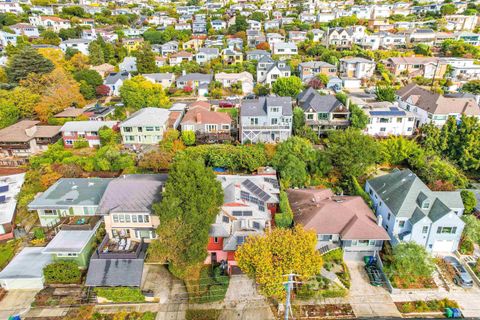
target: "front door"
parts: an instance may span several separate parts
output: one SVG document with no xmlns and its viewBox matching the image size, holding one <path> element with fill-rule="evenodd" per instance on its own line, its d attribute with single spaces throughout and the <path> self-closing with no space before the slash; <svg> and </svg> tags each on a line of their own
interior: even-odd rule
<svg viewBox="0 0 480 320">
<path fill-rule="evenodd" d="M 217 263 L 217 254 L 216 252 L 212 252 L 211 255 L 211 263 L 212 265 Z"/>
</svg>

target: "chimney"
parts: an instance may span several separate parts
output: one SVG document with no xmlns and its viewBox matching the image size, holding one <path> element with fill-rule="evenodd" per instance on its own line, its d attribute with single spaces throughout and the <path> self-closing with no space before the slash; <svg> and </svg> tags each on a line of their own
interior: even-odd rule
<svg viewBox="0 0 480 320">
<path fill-rule="evenodd" d="M 197 115 L 196 113 L 197 123 L 202 123 L 202 118 L 201 113 L 197 113 Z"/>
<path fill-rule="evenodd" d="M 382 215 L 378 215 L 377 218 L 377 224 L 378 226 L 382 226 L 383 220 L 383 219 Z"/>
</svg>

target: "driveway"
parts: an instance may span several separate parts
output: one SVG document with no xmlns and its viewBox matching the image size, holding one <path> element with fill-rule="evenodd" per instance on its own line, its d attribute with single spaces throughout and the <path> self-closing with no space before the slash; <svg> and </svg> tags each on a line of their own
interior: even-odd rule
<svg viewBox="0 0 480 320">
<path fill-rule="evenodd" d="M 12 315 L 23 314 L 27 312 L 30 308 L 31 303 L 33 302 L 36 294 L 39 290 L 10 290 L 4 298 L 0 302 L 0 319 L 8 319 L 8 317 Z"/>
<path fill-rule="evenodd" d="M 183 281 L 176 278 L 170 273 L 164 265 L 146 264 L 144 266 L 142 278 L 142 290 L 152 290 L 155 297 L 159 298 L 159 303 L 162 304 L 173 302 L 177 303 L 187 299 L 188 297 Z"/>
<path fill-rule="evenodd" d="M 354 312 L 357 317 L 402 317 L 392 300 L 388 291 L 382 287 L 375 287 L 370 285 L 368 277 L 363 268 L 364 267 L 364 263 L 360 261 L 345 261 L 350 272 L 351 278 L 351 286 L 348 298 Z"/>
</svg>

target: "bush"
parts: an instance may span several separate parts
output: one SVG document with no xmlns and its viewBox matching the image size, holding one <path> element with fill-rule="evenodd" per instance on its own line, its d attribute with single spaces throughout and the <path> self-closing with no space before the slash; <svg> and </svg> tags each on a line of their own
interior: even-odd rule
<svg viewBox="0 0 480 320">
<path fill-rule="evenodd" d="M 89 144 L 87 140 L 83 139 L 78 139 L 80 140 L 76 140 L 73 145 L 73 148 L 76 149 L 86 148 L 89 147 Z"/>
<path fill-rule="evenodd" d="M 336 263 L 342 263 L 343 261 L 343 252 L 341 248 L 337 248 L 337 249 L 332 250 L 322 256 L 325 263 L 327 262 L 331 262 L 332 261 Z"/>
<path fill-rule="evenodd" d="M 82 274 L 78 267 L 77 263 L 73 261 L 59 261 L 48 265 L 43 269 L 43 273 L 45 278 L 46 283 L 51 284 L 76 284 L 80 283 Z"/>
<path fill-rule="evenodd" d="M 210 266 L 204 266 L 201 271 L 200 275 L 200 279 L 198 282 L 198 292 L 189 292 L 189 298 L 191 302 L 198 303 L 205 303 L 210 302 L 219 301 L 223 300 L 227 291 L 229 283 L 229 276 L 223 275 L 221 270 L 218 266 L 212 269 Z M 189 287 L 197 287 L 194 283 L 193 286 L 186 286 Z"/>
<path fill-rule="evenodd" d="M 195 144 L 196 139 L 195 132 L 190 130 L 184 130 L 186 131 L 182 131 L 181 136 L 183 142 L 186 146 L 190 146 Z"/>
<path fill-rule="evenodd" d="M 220 310 L 212 309 L 188 309 L 186 312 L 185 319 L 188 320 L 216 320 L 219 318 L 220 314 Z"/>
<path fill-rule="evenodd" d="M 461 197 L 465 208 L 464 212 L 467 214 L 471 213 L 474 211 L 477 204 L 477 201 L 475 195 L 472 191 L 466 190 L 462 190 L 461 193 Z"/>
<path fill-rule="evenodd" d="M 290 206 L 287 195 L 287 193 L 281 189 L 279 197 L 280 199 L 279 203 L 280 213 L 275 214 L 275 222 L 277 227 L 283 228 L 287 228 L 291 226 L 293 221 L 293 213 Z"/>
<path fill-rule="evenodd" d="M 95 288 L 94 291 L 97 295 L 97 296 L 102 297 L 113 302 L 145 302 L 145 297 L 142 293 L 140 289 L 136 288 L 124 287 L 115 287 L 113 288 Z"/>
<path fill-rule="evenodd" d="M 45 234 L 43 229 L 41 228 L 36 228 L 33 230 L 34 236 L 34 238 L 37 239 L 45 239 Z"/>
<path fill-rule="evenodd" d="M 460 247 L 460 253 L 465 255 L 469 255 L 473 253 L 474 249 L 474 242 L 469 238 L 464 237 L 461 242 Z"/>
</svg>

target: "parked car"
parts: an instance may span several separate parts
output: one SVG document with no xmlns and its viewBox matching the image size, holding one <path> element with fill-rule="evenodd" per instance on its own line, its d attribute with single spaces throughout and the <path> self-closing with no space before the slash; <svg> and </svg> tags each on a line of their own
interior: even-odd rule
<svg viewBox="0 0 480 320">
<path fill-rule="evenodd" d="M 444 262 L 451 266 L 454 271 L 455 275 L 454 276 L 453 281 L 455 284 L 464 288 L 472 288 L 473 286 L 473 281 L 470 275 L 464 267 L 459 261 L 459 260 L 452 256 L 447 256 L 443 258 Z"/>
<path fill-rule="evenodd" d="M 383 279 L 380 270 L 374 265 L 366 265 L 365 268 L 365 270 L 369 278 L 371 286 L 382 286 L 383 284 Z"/>
<path fill-rule="evenodd" d="M 233 108 L 235 107 L 235 103 L 231 101 L 220 101 L 219 103 L 219 107 L 222 108 Z"/>
<path fill-rule="evenodd" d="M 226 100 L 233 101 L 237 100 L 241 100 L 241 97 L 237 96 L 230 96 L 226 97 Z"/>
</svg>

